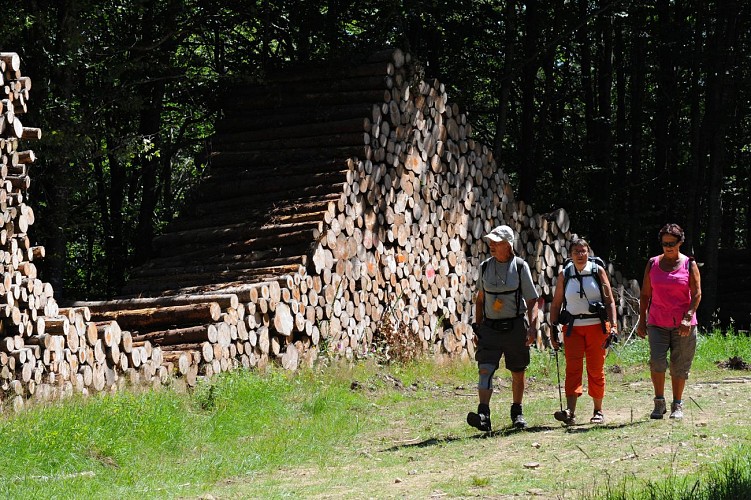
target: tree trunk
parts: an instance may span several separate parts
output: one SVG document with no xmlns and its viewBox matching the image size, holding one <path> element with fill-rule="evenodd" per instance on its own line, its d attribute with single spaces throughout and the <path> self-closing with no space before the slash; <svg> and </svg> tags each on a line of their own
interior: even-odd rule
<svg viewBox="0 0 751 500">
<path fill-rule="evenodd" d="M 644 241 L 643 217 L 641 213 L 644 182 L 642 171 L 642 163 L 644 103 L 646 41 L 642 30 L 645 14 L 642 6 L 635 6 L 632 11 L 630 17 L 633 22 L 632 30 L 634 31 L 631 55 L 631 86 L 630 90 L 631 112 L 630 121 L 631 127 L 630 172 L 630 191 L 627 199 L 631 201 L 626 211 L 630 215 L 629 222 L 628 241 L 635 242 Z M 642 249 L 637 243 L 632 243 L 628 248 L 628 262 L 644 262 L 645 250 L 652 249 L 652 245 Z M 651 241 L 651 234 L 646 241 Z"/>
<path fill-rule="evenodd" d="M 502 147 L 504 138 L 506 134 L 506 124 L 509 105 L 509 96 L 513 81 L 512 77 L 513 71 L 516 37 L 517 37 L 516 22 L 516 0 L 507 0 L 506 5 L 504 18 L 506 23 L 505 30 L 505 43 L 502 49 L 504 52 L 504 61 L 503 72 L 500 82 L 500 92 L 496 123 L 496 129 L 493 144 L 493 150 L 495 158 L 500 162 L 502 158 Z"/>
<path fill-rule="evenodd" d="M 529 204 L 533 203 L 534 198 L 538 167 L 535 163 L 535 102 L 536 78 L 539 65 L 539 59 L 537 55 L 539 40 L 539 3 L 535 0 L 526 2 L 526 31 L 524 41 L 525 64 L 522 70 L 521 93 L 522 93 L 520 161 L 519 172 L 519 198 Z"/>
<path fill-rule="evenodd" d="M 64 295 L 64 273 L 66 265 L 67 241 L 65 230 L 68 226 L 71 185 L 71 172 L 68 166 L 73 159 L 64 157 L 62 153 L 57 160 L 48 164 L 46 192 L 51 193 L 47 213 L 52 215 L 54 222 L 50 227 L 50 235 L 45 245 L 49 250 L 45 263 L 47 279 L 56 290 L 58 298 Z M 51 53 L 55 57 L 75 52 L 78 34 L 77 18 L 79 2 L 72 0 L 62 0 L 54 4 L 55 14 L 51 17 L 57 20 L 57 25 L 52 27 L 56 32 L 54 39 L 56 44 Z M 54 65 L 50 79 L 55 84 L 55 90 L 61 100 L 70 101 L 77 85 L 76 76 L 82 74 L 73 65 L 67 64 Z M 27 42 L 29 46 L 36 44 L 48 35 L 41 33 L 37 35 L 30 31 L 31 39 Z M 35 14 L 42 18 L 46 18 L 48 8 L 47 4 L 40 6 L 33 6 L 41 11 Z M 73 124 L 64 121 L 60 125 L 64 131 Z"/>
<path fill-rule="evenodd" d="M 588 26 L 585 25 L 577 31 L 576 38 L 580 53 L 581 67 L 580 65 L 581 79 L 582 99 L 584 103 L 585 139 L 585 148 L 584 152 L 589 156 L 595 135 L 594 130 L 594 94 L 592 80 L 592 60 L 589 36 Z M 588 8 L 589 4 L 588 0 L 579 0 L 578 4 L 579 10 L 579 19 L 585 19 L 589 16 Z"/>
<path fill-rule="evenodd" d="M 142 184 L 142 193 L 134 249 L 134 264 L 138 265 L 146 262 L 152 254 L 151 244 L 154 234 L 154 217 L 158 199 L 157 176 L 159 169 L 159 160 L 150 150 L 141 155 L 140 159 Z M 144 102 L 151 103 L 142 111 L 139 131 L 141 136 L 145 138 L 157 138 L 160 130 L 162 102 L 164 98 L 165 85 L 162 79 L 155 83 L 147 85 Z M 159 142 L 155 141 L 154 148 L 159 148 Z"/>
<path fill-rule="evenodd" d="M 716 25 L 707 56 L 708 69 L 707 74 L 708 87 L 706 111 L 702 128 L 702 134 L 709 147 L 709 164 L 710 176 L 708 202 L 708 216 L 704 256 L 705 260 L 700 320 L 705 324 L 710 324 L 712 314 L 717 306 L 718 262 L 718 254 L 722 224 L 722 214 L 721 197 L 724 177 L 723 172 L 727 158 L 726 143 L 727 128 L 736 97 L 736 92 L 733 72 L 738 70 L 734 65 L 739 31 L 748 29 L 745 22 L 739 27 L 738 5 L 736 1 L 718 2 L 716 13 Z"/>
<path fill-rule="evenodd" d="M 628 181 L 627 118 L 627 83 L 624 36 L 625 25 L 620 17 L 616 19 L 614 30 L 614 62 L 616 102 L 615 119 L 616 150 L 615 155 L 616 164 L 612 181 L 619 188 L 615 190 L 614 199 L 617 207 L 625 207 L 628 199 L 626 186 Z M 623 209 L 612 212 L 616 221 L 616 227 L 626 228 L 626 231 L 616 231 L 612 234 L 614 246 L 622 250 L 629 246 L 628 235 L 629 220 L 630 215 Z M 638 266 L 632 260 L 627 263 L 632 266 L 628 274 L 632 274 Z M 625 256 L 620 255 L 624 262 L 626 261 Z"/>
<path fill-rule="evenodd" d="M 166 86 L 164 78 L 155 78 L 140 86 L 140 95 L 142 102 L 139 123 L 139 134 L 144 140 L 144 149 L 138 159 L 142 187 L 138 221 L 134 241 L 134 261 L 136 265 L 144 263 L 152 254 L 151 242 L 154 235 L 155 210 L 157 206 L 159 190 L 157 180 L 160 168 L 160 159 L 156 153 L 161 151 L 163 145 L 159 137 L 162 125 L 162 112 Z M 167 26 L 165 30 L 172 30 L 168 20 L 157 18 L 165 16 L 163 12 L 157 13 L 157 0 L 150 0 L 146 7 L 141 26 L 143 43 L 147 45 L 165 34 L 158 31 L 160 26 Z M 168 68 L 174 41 L 161 43 L 154 49 L 145 48 L 146 54 L 143 62 L 148 63 L 152 58 L 148 52 L 154 51 L 155 61 L 155 68 Z M 165 11 L 172 12 L 168 6 Z"/>
<path fill-rule="evenodd" d="M 686 218 L 687 222 L 685 247 L 687 252 L 695 253 L 699 246 L 700 236 L 701 202 L 704 189 L 700 176 L 705 168 L 705 155 L 706 149 L 701 136 L 701 108 L 702 96 L 701 91 L 703 78 L 700 55 L 703 51 L 703 43 L 706 26 L 706 15 L 699 1 L 698 10 L 694 15 L 695 19 L 693 26 L 693 53 L 697 55 L 691 59 L 689 100 L 690 104 L 690 155 L 686 191 L 687 197 Z"/>
<path fill-rule="evenodd" d="M 595 180 L 596 184 L 591 186 L 589 192 L 599 192 L 599 195 L 590 201 L 601 214 L 612 213 L 618 208 L 613 203 L 611 186 L 613 166 L 612 156 L 612 95 L 613 73 L 613 34 L 612 11 L 609 7 L 610 0 L 604 0 L 596 22 L 597 36 L 600 41 L 597 50 L 597 118 L 595 132 L 596 142 L 592 157 L 596 167 L 596 175 L 587 177 L 591 183 Z M 604 219 L 600 224 L 594 224 L 590 232 L 592 241 L 596 246 L 598 253 L 609 257 L 612 242 L 610 226 Z"/>
</svg>

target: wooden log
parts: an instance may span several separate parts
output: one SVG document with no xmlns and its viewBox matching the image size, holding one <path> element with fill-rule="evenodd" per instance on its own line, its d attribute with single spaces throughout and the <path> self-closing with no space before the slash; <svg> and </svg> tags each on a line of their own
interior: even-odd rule
<svg viewBox="0 0 751 500">
<path fill-rule="evenodd" d="M 293 344 L 289 344 L 287 348 L 282 356 L 282 366 L 286 369 L 292 371 L 296 371 L 298 367 L 299 363 L 299 353 L 297 347 Z"/>
<path fill-rule="evenodd" d="M 16 72 L 20 70 L 20 58 L 18 54 L 14 52 L 0 52 L 0 60 L 4 64 L 3 71 Z"/>
<path fill-rule="evenodd" d="M 324 92 L 307 94 L 303 93 L 275 96 L 262 100 L 237 98 L 237 102 L 233 102 L 233 107 L 244 110 L 245 112 L 265 110 L 273 108 L 296 108 L 300 109 L 311 108 L 315 109 L 329 105 L 338 106 L 383 101 L 385 97 L 384 89 L 376 89 L 374 90 L 358 90 L 339 92 Z"/>
<path fill-rule="evenodd" d="M 139 309 L 154 307 L 172 306 L 216 302 L 222 308 L 237 308 L 240 303 L 236 294 L 228 293 L 226 294 L 209 294 L 179 295 L 163 297 L 140 298 L 124 299 L 117 299 L 101 301 L 76 301 L 71 304 L 72 307 L 81 308 L 87 308 L 90 316 L 92 310 L 97 312 L 102 311 L 115 311 Z"/>
<path fill-rule="evenodd" d="M 260 270 L 270 269 L 287 266 L 301 266 L 307 264 L 307 256 L 303 254 L 278 257 L 274 256 L 258 260 L 248 259 L 241 255 L 235 256 L 224 256 L 230 258 L 214 259 L 198 265 L 194 263 L 188 266 L 175 265 L 164 267 L 157 267 L 149 266 L 136 269 L 131 273 L 132 279 L 148 280 L 155 278 L 169 280 L 171 276 L 178 277 L 194 275 L 205 275 L 211 273 L 227 274 L 236 273 L 243 275 L 251 275 Z"/>
<path fill-rule="evenodd" d="M 300 113 L 303 109 L 288 108 L 271 113 L 255 115 L 251 115 L 237 108 L 237 113 L 232 113 L 233 108 L 228 108 L 228 112 L 224 118 L 217 123 L 217 132 L 221 134 L 230 131 L 246 131 L 293 126 L 298 126 L 300 122 Z M 354 104 L 323 107 L 319 108 L 312 112 L 310 109 L 306 110 L 309 123 L 323 123 L 359 119 L 370 114 L 372 103 L 354 103 Z"/>
<path fill-rule="evenodd" d="M 25 140 L 40 140 L 42 136 L 42 132 L 40 128 L 27 127 L 23 127 L 22 134 L 21 138 Z"/>
<path fill-rule="evenodd" d="M 301 264 L 291 264 L 257 269 L 191 274 L 177 276 L 170 276 L 168 280 L 153 278 L 131 280 L 124 289 L 126 293 L 131 291 L 140 290 L 144 292 L 154 293 L 158 292 L 170 294 L 175 293 L 184 293 L 197 287 L 203 286 L 207 283 L 234 283 L 241 279 L 246 282 L 261 281 L 272 279 L 281 275 L 300 272 L 305 267 Z"/>
<path fill-rule="evenodd" d="M 340 197 L 341 193 L 333 193 L 302 201 L 276 206 L 269 210 L 266 206 L 262 210 L 255 206 L 239 205 L 232 213 L 217 213 L 204 210 L 201 215 L 191 211 L 190 217 L 178 218 L 167 226 L 165 232 L 181 231 L 190 229 L 212 227 L 257 219 L 267 216 L 282 223 L 290 220 L 319 219 L 323 216 L 330 203 Z M 221 189 L 221 183 L 216 188 Z"/>
<path fill-rule="evenodd" d="M 45 332 L 51 335 L 68 335 L 70 328 L 70 323 L 68 318 L 64 316 L 60 317 L 50 318 L 45 318 L 44 322 L 45 326 L 44 328 Z"/>
<path fill-rule="evenodd" d="M 207 324 L 192 327 L 157 331 L 132 336 L 132 342 L 138 342 L 149 341 L 154 344 L 160 346 L 164 345 L 194 343 L 206 341 L 213 343 L 217 342 L 218 336 L 218 332 L 217 327 L 213 324 Z"/>
<path fill-rule="evenodd" d="M 334 91 L 339 92 L 381 90 L 394 87 L 394 72 L 388 73 L 388 66 L 384 65 L 378 74 L 338 78 L 332 78 L 330 74 L 325 75 L 325 79 L 313 81 L 307 78 L 303 81 L 292 82 L 288 81 L 277 81 L 269 82 L 264 85 L 238 87 L 232 90 L 231 106 L 240 101 L 275 99 L 280 99 L 289 94 L 314 94 Z"/>
<path fill-rule="evenodd" d="M 241 164 L 251 167 L 272 164 L 276 165 L 311 160 L 327 160 L 333 158 L 342 160 L 353 157 L 369 159 L 373 156 L 373 150 L 367 144 L 358 145 L 333 147 L 322 150 L 314 147 L 288 150 L 276 150 L 272 156 L 266 151 L 219 151 L 212 158 L 212 167 L 217 169 L 228 168 Z"/>
<path fill-rule="evenodd" d="M 155 248 L 168 247 L 173 248 L 188 245 L 194 246 L 204 242 L 209 242 L 214 245 L 226 242 L 235 242 L 239 240 L 253 240 L 297 233 L 317 229 L 319 221 L 305 221 L 305 222 L 286 224 L 279 224 L 260 227 L 254 224 L 237 224 L 215 228 L 205 228 L 165 234 L 154 239 Z"/>
<path fill-rule="evenodd" d="M 146 327 L 153 327 L 163 325 L 183 325 L 191 323 L 207 323 L 217 321 L 221 313 L 221 307 L 215 302 L 137 309 L 121 311 L 104 311 L 92 313 L 95 319 L 116 321 L 122 326 L 129 329 L 142 329 Z"/>
</svg>

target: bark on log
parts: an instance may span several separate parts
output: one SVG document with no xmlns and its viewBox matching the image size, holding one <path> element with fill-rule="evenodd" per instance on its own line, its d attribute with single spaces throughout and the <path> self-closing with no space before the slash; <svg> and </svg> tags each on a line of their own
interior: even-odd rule
<svg viewBox="0 0 751 500">
<path fill-rule="evenodd" d="M 217 321 L 221 313 L 221 308 L 217 302 L 204 303 L 128 310 L 93 312 L 93 317 L 98 320 L 113 320 L 125 328 L 138 330 L 147 327 L 196 323 L 208 323 Z"/>
</svg>

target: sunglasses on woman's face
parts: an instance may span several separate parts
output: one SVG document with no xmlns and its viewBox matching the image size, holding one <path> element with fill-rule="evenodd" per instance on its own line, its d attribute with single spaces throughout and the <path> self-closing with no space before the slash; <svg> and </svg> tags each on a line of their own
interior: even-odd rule
<svg viewBox="0 0 751 500">
<path fill-rule="evenodd" d="M 662 241 L 661 243 L 662 247 L 672 248 L 676 246 L 681 242 L 678 241 L 671 241 L 673 242 L 666 241 Z"/>
</svg>

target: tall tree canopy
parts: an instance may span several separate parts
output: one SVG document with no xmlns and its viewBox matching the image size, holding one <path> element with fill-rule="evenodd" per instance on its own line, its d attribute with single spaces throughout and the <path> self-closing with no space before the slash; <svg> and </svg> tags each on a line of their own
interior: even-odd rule
<svg viewBox="0 0 751 500">
<path fill-rule="evenodd" d="M 49 249 L 44 272 L 60 294 L 80 299 L 115 295 L 131 267 L 150 257 L 150 239 L 179 212 L 184 193 L 203 176 L 213 125 L 221 112 L 217 99 L 228 80 L 262 81 L 265 72 L 297 60 L 347 60 L 389 45 L 404 48 L 423 64 L 427 77 L 437 77 L 451 89 L 450 96 L 470 113 L 477 138 L 492 148 L 500 166 L 517 181 L 519 196 L 541 213 L 562 206 L 571 213 L 573 228 L 590 239 L 596 251 L 638 278 L 648 255 L 657 252 L 657 229 L 666 222 L 678 222 L 688 231 L 687 249 L 705 263 L 705 310 L 714 310 L 719 248 L 748 247 L 751 236 L 750 134 L 751 5 L 744 1 L 604 0 L 497 1 L 419 0 L 298 0 L 294 2 L 270 0 L 36 0 L 5 2 L 0 47 L 21 53 L 24 71 L 35 82 L 28 122 L 46 133 L 36 152 L 40 158 L 32 187 L 39 217 L 33 235 Z"/>
</svg>

